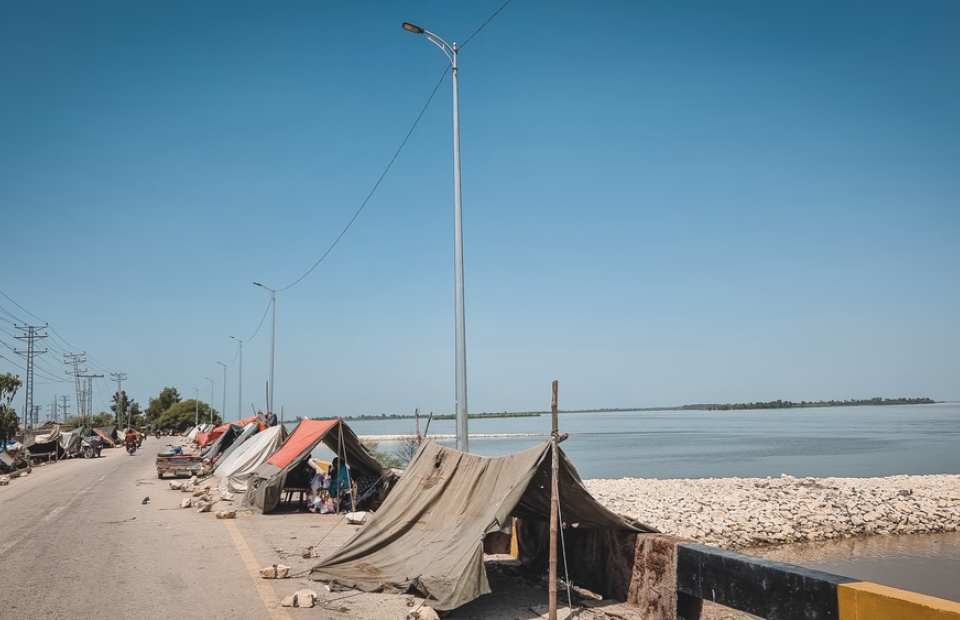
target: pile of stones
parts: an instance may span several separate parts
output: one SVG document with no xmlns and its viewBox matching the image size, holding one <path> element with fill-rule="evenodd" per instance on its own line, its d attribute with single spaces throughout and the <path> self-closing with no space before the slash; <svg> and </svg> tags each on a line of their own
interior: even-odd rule
<svg viewBox="0 0 960 620">
<path fill-rule="evenodd" d="M 671 480 L 625 478 L 584 481 L 587 489 L 609 509 L 657 528 L 661 532 L 733 549 L 760 545 L 822 540 L 872 534 L 903 534 L 957 531 L 960 527 L 960 475 L 895 476 L 882 478 L 797 478 L 784 474 L 779 478 L 676 479 Z"/>
</svg>

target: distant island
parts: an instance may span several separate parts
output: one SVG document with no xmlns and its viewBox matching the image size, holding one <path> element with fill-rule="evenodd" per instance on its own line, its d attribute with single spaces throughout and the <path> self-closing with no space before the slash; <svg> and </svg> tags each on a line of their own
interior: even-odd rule
<svg viewBox="0 0 960 620">
<path fill-rule="evenodd" d="M 738 403 L 718 403 L 692 404 L 669 407 L 632 407 L 562 410 L 559 413 L 593 413 L 647 411 L 716 411 L 807 408 L 865 406 L 936 404 L 934 400 L 926 397 L 916 398 L 896 398 L 892 399 L 876 397 L 869 399 L 806 401 L 795 402 L 779 400 L 764 402 Z M 468 415 L 469 419 L 511 418 L 520 417 L 537 417 L 550 414 L 549 411 L 510 412 L 504 411 L 473 413 Z M 344 416 L 344 420 L 361 421 L 365 420 L 414 419 L 414 414 L 368 414 L 356 416 Z M 455 414 L 439 414 L 432 417 L 436 420 L 448 420 L 455 419 Z M 429 416 L 421 413 L 420 418 L 426 420 Z M 321 419 L 335 419 L 335 417 L 322 417 Z"/>
</svg>

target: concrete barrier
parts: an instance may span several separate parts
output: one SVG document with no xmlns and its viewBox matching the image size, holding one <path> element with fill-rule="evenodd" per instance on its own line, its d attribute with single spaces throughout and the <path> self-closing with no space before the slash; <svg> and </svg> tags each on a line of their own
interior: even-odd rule
<svg viewBox="0 0 960 620">
<path fill-rule="evenodd" d="M 571 580 L 603 596 L 635 606 L 645 620 L 699 620 L 703 599 L 771 620 L 960 620 L 960 603 L 923 595 L 829 573 L 700 544 L 665 535 L 566 529 L 564 535 Z M 525 566 L 540 573 L 546 569 L 548 531 L 545 523 L 518 520 L 514 540 L 519 543 L 519 559 Z"/>
<path fill-rule="evenodd" d="M 960 603 L 810 569 L 698 544 L 682 544 L 677 546 L 677 592 L 716 603 L 765 618 L 781 620 L 960 620 Z M 678 614 L 678 618 L 696 620 L 700 614 Z"/>
</svg>

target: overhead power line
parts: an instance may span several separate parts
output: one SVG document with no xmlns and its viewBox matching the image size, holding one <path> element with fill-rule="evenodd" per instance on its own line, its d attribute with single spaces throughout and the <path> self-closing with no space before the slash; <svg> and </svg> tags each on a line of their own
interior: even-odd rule
<svg viewBox="0 0 960 620">
<path fill-rule="evenodd" d="M 357 218 L 367 204 L 394 163 L 422 118 L 432 100 L 449 71 L 451 67 L 447 66 L 410 129 L 384 170 L 365 199 L 341 232 L 319 259 L 302 275 L 296 280 L 287 286 L 280 288 L 275 292 L 284 291 L 296 285 L 308 275 L 322 262 L 338 243 Z"/>
</svg>

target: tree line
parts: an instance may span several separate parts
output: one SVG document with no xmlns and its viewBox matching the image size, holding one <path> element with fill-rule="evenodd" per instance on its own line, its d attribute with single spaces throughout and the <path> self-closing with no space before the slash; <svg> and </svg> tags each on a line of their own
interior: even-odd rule
<svg viewBox="0 0 960 620">
<path fill-rule="evenodd" d="M 934 404 L 934 400 L 925 397 L 919 398 L 897 398 L 891 399 L 876 397 L 869 399 L 864 399 L 813 401 L 803 401 L 797 402 L 779 400 L 764 402 L 721 404 L 694 404 L 681 406 L 679 410 L 706 410 L 711 411 L 769 409 L 780 409 L 826 407 L 858 406 L 897 405 Z"/>
</svg>

